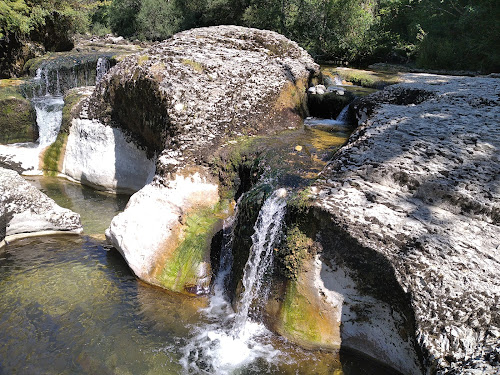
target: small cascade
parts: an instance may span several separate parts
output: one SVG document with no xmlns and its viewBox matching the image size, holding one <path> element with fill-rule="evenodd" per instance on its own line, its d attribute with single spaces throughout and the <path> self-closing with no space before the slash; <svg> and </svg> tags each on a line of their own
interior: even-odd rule
<svg viewBox="0 0 500 375">
<path fill-rule="evenodd" d="M 304 125 L 306 128 L 315 129 L 331 132 L 345 132 L 347 127 L 349 127 L 348 117 L 349 113 L 349 105 L 350 104 L 346 105 L 335 119 L 328 119 L 316 117 L 307 117 L 304 121 Z"/>
<path fill-rule="evenodd" d="M 234 312 L 226 294 L 226 289 L 231 271 L 232 259 L 232 228 L 236 215 L 226 221 L 223 234 L 224 238 L 224 243 L 221 250 L 220 267 L 214 286 L 214 294 L 211 299 L 209 307 L 204 311 L 210 323 L 202 325 L 196 328 L 197 333 L 189 342 L 184 349 L 184 355 L 181 363 L 187 373 L 231 374 L 244 369 L 258 359 L 271 364 L 281 358 L 282 353 L 271 344 L 270 340 L 271 334 L 259 320 L 258 309 L 254 302 L 259 298 L 259 304 L 263 304 L 267 292 L 263 282 L 267 274 L 271 271 L 273 263 L 273 251 L 280 234 L 286 207 L 286 189 L 278 189 L 264 203 L 259 213 L 257 221 L 254 227 L 255 232 L 252 238 L 252 245 L 249 257 L 244 271 L 243 280 L 244 291 L 241 297 L 237 313 Z"/>
<path fill-rule="evenodd" d="M 36 114 L 36 122 L 38 127 L 39 139 L 34 143 L 25 143 L 6 145 L 1 145 L 0 156 L 5 156 L 6 165 L 16 165 L 26 174 L 40 174 L 39 165 L 40 153 L 57 139 L 62 121 L 62 112 L 64 105 L 63 97 L 67 91 L 73 88 L 95 84 L 97 78 L 101 79 L 108 70 L 112 62 L 110 53 L 103 54 L 77 54 L 63 55 L 43 61 L 34 72 L 33 79 L 23 86 L 23 95 L 31 100 Z"/>
<path fill-rule="evenodd" d="M 99 57 L 96 68 L 96 84 L 100 82 L 106 73 L 109 71 L 110 67 L 110 63 L 108 59 L 104 57 Z"/>
<path fill-rule="evenodd" d="M 346 105 L 335 119 L 338 123 L 347 124 L 348 120 L 348 115 L 350 103 L 349 105 Z"/>
<path fill-rule="evenodd" d="M 36 119 L 39 130 L 39 136 L 38 143 L 40 148 L 43 148 L 51 144 L 56 140 L 62 121 L 62 111 L 64 104 L 63 96 L 56 96 L 46 95 L 48 96 L 34 97 L 32 100 L 36 113 Z"/>
<path fill-rule="evenodd" d="M 338 75 L 336 75 L 333 80 L 334 84 L 334 85 L 338 86 L 342 86 L 343 85 L 342 80 Z"/>
<path fill-rule="evenodd" d="M 256 223 L 254 227 L 255 232 L 252 236 L 252 246 L 248 260 L 245 266 L 242 282 L 244 291 L 238 306 L 238 311 L 236 316 L 235 327 L 236 334 L 241 337 L 245 337 L 251 333 L 248 330 L 248 324 L 252 316 L 258 315 L 259 306 L 254 306 L 254 301 L 258 298 L 261 302 L 265 302 L 268 292 L 263 286 L 263 282 L 267 273 L 269 272 L 273 264 L 274 255 L 273 253 L 275 244 L 281 231 L 281 225 L 285 214 L 286 202 L 284 198 L 286 194 L 286 189 L 280 189 L 273 193 L 265 202 L 261 209 Z"/>
</svg>

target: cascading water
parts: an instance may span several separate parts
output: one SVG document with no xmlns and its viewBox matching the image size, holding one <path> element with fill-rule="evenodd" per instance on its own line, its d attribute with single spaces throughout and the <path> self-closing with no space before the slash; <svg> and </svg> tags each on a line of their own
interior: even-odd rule
<svg viewBox="0 0 500 375">
<path fill-rule="evenodd" d="M 31 100 L 36 112 L 36 120 L 39 130 L 39 138 L 37 142 L 39 144 L 39 148 L 43 148 L 51 144 L 56 140 L 62 121 L 62 110 L 64 105 L 64 101 L 61 95 L 59 72 L 56 72 L 56 80 L 55 91 L 52 95 L 49 77 L 49 69 L 38 68 L 34 80 L 36 89 L 34 88 L 33 96 Z"/>
<path fill-rule="evenodd" d="M 255 226 L 249 258 L 246 264 L 242 281 L 244 289 L 242 294 L 237 313 L 234 312 L 225 294 L 228 276 L 231 271 L 232 256 L 231 247 L 231 235 L 228 226 L 232 224 L 234 218 L 227 222 L 224 234 L 225 242 L 221 251 L 220 268 L 214 287 L 214 295 L 211 299 L 210 306 L 205 311 L 208 318 L 213 322 L 196 328 L 198 334 L 186 345 L 183 358 L 181 362 L 187 372 L 198 373 L 202 372 L 222 374 L 229 374 L 250 364 L 259 358 L 270 363 L 282 354 L 270 342 L 270 333 L 258 320 L 258 307 L 253 304 L 257 298 L 263 303 L 267 294 L 263 285 L 263 281 L 272 268 L 273 262 L 273 250 L 279 237 L 286 207 L 286 189 L 278 189 L 264 203 L 260 211 Z"/>
<path fill-rule="evenodd" d="M 108 59 L 104 57 L 100 57 L 97 61 L 96 72 L 96 84 L 100 82 L 106 73 L 109 71 L 110 67 L 110 63 Z"/>
<path fill-rule="evenodd" d="M 32 100 L 36 112 L 37 124 L 39 128 L 39 138 L 38 140 L 39 148 L 43 148 L 51 144 L 56 140 L 62 121 L 62 111 L 64 104 L 63 96 L 56 96 L 48 95 L 41 97 L 34 97 Z"/>
<path fill-rule="evenodd" d="M 267 298 L 267 293 L 263 287 L 263 282 L 273 263 L 273 249 L 281 230 L 281 225 L 285 214 L 286 202 L 284 198 L 286 194 L 286 189 L 280 189 L 275 192 L 267 199 L 262 207 L 258 217 L 257 222 L 254 227 L 255 232 L 252 236 L 252 246 L 250 252 L 249 258 L 245 266 L 242 282 L 244 291 L 239 303 L 235 323 L 235 331 L 238 336 L 245 337 L 251 334 L 248 324 L 251 318 L 258 311 L 260 306 L 254 306 L 253 303 L 258 298 L 264 302 Z"/>
</svg>

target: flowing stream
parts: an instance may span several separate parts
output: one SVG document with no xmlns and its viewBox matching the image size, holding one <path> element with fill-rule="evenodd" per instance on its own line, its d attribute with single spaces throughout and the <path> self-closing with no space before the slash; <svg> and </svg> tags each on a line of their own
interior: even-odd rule
<svg viewBox="0 0 500 375">
<path fill-rule="evenodd" d="M 267 330 L 262 323 L 260 308 L 267 297 L 267 276 L 273 267 L 273 251 L 279 240 L 286 209 L 286 189 L 277 189 L 265 200 L 254 226 L 251 251 L 241 280 L 242 292 L 237 302 L 231 301 L 227 293 L 233 258 L 232 249 L 233 229 L 238 211 L 224 222 L 219 270 L 213 285 L 213 295 L 205 298 L 186 297 L 146 285 L 136 279 L 119 253 L 105 245 L 103 233 L 114 216 L 125 208 L 129 197 L 102 193 L 81 185 L 51 177 L 28 177 L 29 181 L 55 200 L 58 204 L 81 214 L 85 235 L 29 238 L 10 243 L 0 252 L 0 374 L 222 374 L 351 374 L 356 375 L 388 373 L 386 368 L 357 355 L 304 350 Z M 342 113 L 334 123 L 318 126 L 328 120 L 310 119 L 304 129 L 284 133 L 263 141 L 270 145 L 268 158 L 282 167 L 274 177 L 280 186 L 303 186 L 322 169 L 332 152 L 345 142 L 350 132 Z M 65 78 L 58 74 L 49 82 L 49 73 L 40 70 L 35 79 L 41 82 L 33 98 L 40 129 L 39 149 L 55 141 L 61 123 Z M 98 61 L 95 80 L 100 81 L 110 65 L 104 59 Z"/>
<path fill-rule="evenodd" d="M 198 334 L 186 345 L 182 362 L 186 372 L 194 373 L 203 372 L 218 374 L 229 374 L 251 368 L 266 368 L 270 370 L 274 363 L 287 362 L 286 354 L 272 344 L 272 335 L 263 325 L 259 318 L 258 309 L 266 295 L 266 288 L 262 286 L 267 274 L 271 269 L 273 262 L 273 250 L 279 236 L 285 212 L 286 203 L 285 196 L 287 192 L 283 189 L 279 189 L 270 196 L 264 203 L 260 211 L 254 230 L 249 258 L 246 264 L 242 281 L 243 287 L 243 292 L 239 302 L 237 312 L 234 312 L 227 296 L 225 287 L 227 278 L 231 270 L 231 263 L 227 260 L 231 258 L 231 235 L 226 235 L 222 250 L 219 271 L 210 305 L 204 312 L 213 321 L 209 324 L 197 326 Z M 258 297 L 258 303 L 254 303 Z"/>
</svg>

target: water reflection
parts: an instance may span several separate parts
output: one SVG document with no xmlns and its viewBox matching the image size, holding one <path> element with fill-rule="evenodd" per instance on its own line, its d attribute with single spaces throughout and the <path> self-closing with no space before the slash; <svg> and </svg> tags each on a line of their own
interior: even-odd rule
<svg viewBox="0 0 500 375">
<path fill-rule="evenodd" d="M 62 178 L 43 176 L 25 176 L 26 179 L 36 187 L 54 200 L 59 205 L 74 211 L 80 214 L 85 234 L 90 235 L 102 235 L 109 225 L 113 217 L 123 210 L 128 202 L 130 196 L 123 194 L 111 194 L 95 190 L 94 189 Z"/>
</svg>

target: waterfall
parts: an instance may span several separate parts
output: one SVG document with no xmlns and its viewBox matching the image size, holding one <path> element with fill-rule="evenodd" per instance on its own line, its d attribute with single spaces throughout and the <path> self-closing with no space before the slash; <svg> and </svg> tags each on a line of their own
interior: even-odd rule
<svg viewBox="0 0 500 375">
<path fill-rule="evenodd" d="M 269 331 L 259 321 L 252 321 L 258 309 L 254 304 L 258 297 L 260 305 L 265 302 L 266 289 L 263 282 L 266 276 L 272 269 L 274 248 L 279 237 L 286 207 L 286 189 L 278 189 L 263 204 L 254 227 L 255 232 L 252 238 L 252 244 L 249 257 L 244 270 L 243 281 L 244 290 L 239 305 L 238 312 L 234 313 L 225 293 L 232 262 L 232 226 L 234 222 L 234 217 L 225 222 L 225 226 L 223 234 L 224 242 L 222 246 L 219 271 L 214 286 L 214 295 L 211 300 L 210 305 L 205 312 L 211 323 L 201 325 L 194 330 L 198 333 L 187 343 L 184 349 L 184 355 L 181 363 L 187 373 L 205 373 L 230 374 L 240 371 L 258 359 L 272 365 L 283 354 L 271 344 Z"/>
<path fill-rule="evenodd" d="M 247 324 L 253 312 L 259 309 L 260 306 L 253 306 L 253 302 L 258 298 L 261 303 L 266 301 L 267 295 L 263 287 L 263 282 L 266 275 L 272 267 L 274 257 L 273 253 L 274 247 L 281 230 L 281 225 L 285 214 L 286 202 L 284 198 L 286 191 L 285 189 L 279 189 L 272 194 L 265 202 L 261 209 L 256 223 L 254 227 L 255 232 L 252 236 L 252 246 L 250 252 L 249 258 L 245 266 L 242 282 L 244 291 L 239 304 L 235 322 L 235 330 L 236 334 L 243 337 L 249 334 Z"/>
<path fill-rule="evenodd" d="M 348 113 L 350 104 L 349 104 L 344 107 L 336 118 L 335 121 L 339 122 L 337 123 L 347 124 L 348 120 Z"/>
<path fill-rule="evenodd" d="M 40 149 L 51 144 L 56 140 L 62 121 L 62 111 L 64 104 L 63 96 L 54 96 L 46 95 L 48 96 L 34 97 L 32 100 L 36 113 L 36 119 L 39 130 L 39 137 L 38 141 Z"/>
<path fill-rule="evenodd" d="M 96 84 L 100 82 L 104 76 L 109 70 L 110 68 L 110 64 L 108 59 L 103 57 L 99 57 L 97 61 L 96 72 Z"/>
</svg>

